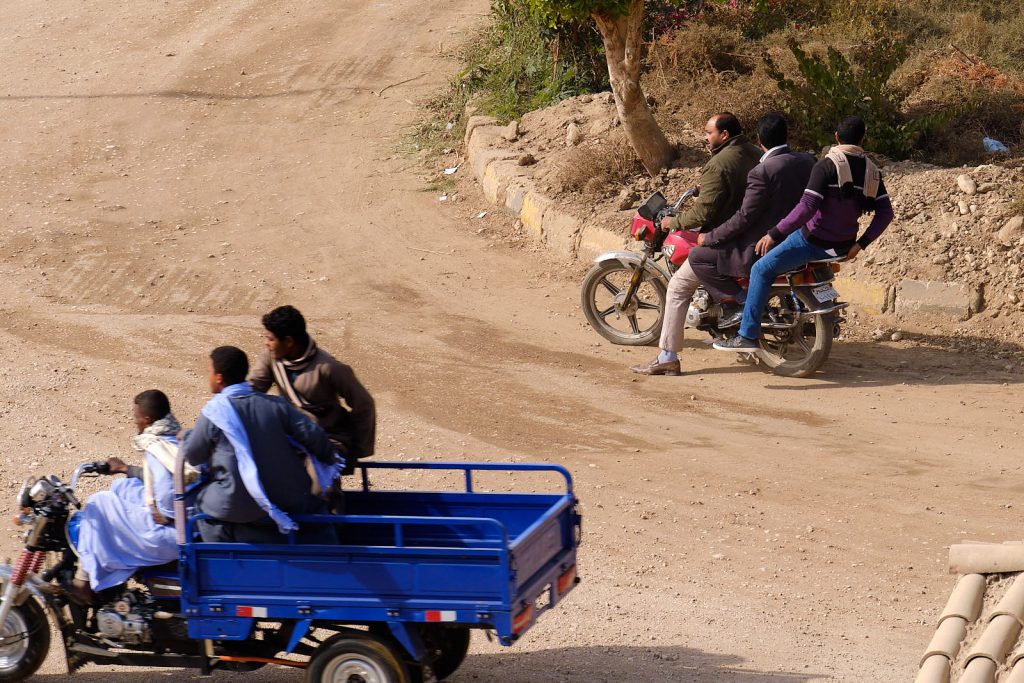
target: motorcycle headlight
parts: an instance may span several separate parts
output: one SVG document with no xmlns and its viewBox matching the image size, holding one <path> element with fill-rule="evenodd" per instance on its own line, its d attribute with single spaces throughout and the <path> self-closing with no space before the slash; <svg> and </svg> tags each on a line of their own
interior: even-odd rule
<svg viewBox="0 0 1024 683">
<path fill-rule="evenodd" d="M 31 486 L 28 493 L 29 497 L 33 502 L 38 503 L 44 501 L 53 492 L 54 488 L 53 484 L 46 479 L 40 479 Z"/>
<path fill-rule="evenodd" d="M 22 508 L 31 507 L 32 503 L 32 500 L 29 494 L 30 490 L 37 481 L 34 476 L 30 476 L 24 482 L 18 495 L 18 506 Z"/>
</svg>

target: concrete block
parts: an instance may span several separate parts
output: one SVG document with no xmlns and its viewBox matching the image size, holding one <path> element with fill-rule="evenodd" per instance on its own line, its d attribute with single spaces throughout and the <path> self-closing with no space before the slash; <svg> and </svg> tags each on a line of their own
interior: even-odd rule
<svg viewBox="0 0 1024 683">
<path fill-rule="evenodd" d="M 601 254 L 611 251 L 621 251 L 628 248 L 634 241 L 624 233 L 618 233 L 608 229 L 588 224 L 583 227 L 576 253 L 581 259 L 590 260 Z"/>
<path fill-rule="evenodd" d="M 464 141 L 468 145 L 472 138 L 474 131 L 481 126 L 493 126 L 497 124 L 497 118 L 490 116 L 473 115 L 469 117 L 466 127 Z"/>
<path fill-rule="evenodd" d="M 869 315 L 881 315 L 886 309 L 888 284 L 862 281 L 840 276 L 835 279 L 835 287 L 840 294 L 841 300 L 850 302 Z"/>
<path fill-rule="evenodd" d="M 486 197 L 493 204 L 502 205 L 506 203 L 506 196 L 511 183 L 515 182 L 524 183 L 528 176 L 515 160 L 500 159 L 493 162 L 486 169 L 484 179 L 481 183 Z"/>
<path fill-rule="evenodd" d="M 543 231 L 547 244 L 556 251 L 574 257 L 582 225 L 580 220 L 568 214 L 550 207 L 544 214 L 542 220 Z"/>
<path fill-rule="evenodd" d="M 475 148 L 472 144 L 468 149 L 468 159 L 473 171 L 475 177 L 479 183 L 483 183 L 487 169 L 493 162 L 508 158 L 506 154 L 501 150 L 486 148 Z"/>
<path fill-rule="evenodd" d="M 895 305 L 895 312 L 900 315 L 921 314 L 952 316 L 963 319 L 969 316 L 973 293 L 965 284 L 957 282 L 925 281 L 904 279 L 900 282 L 897 289 Z"/>
<path fill-rule="evenodd" d="M 517 180 L 512 180 L 509 184 L 505 197 L 505 206 L 513 215 L 518 216 L 521 214 L 525 197 L 529 189 L 525 181 Z"/>
<path fill-rule="evenodd" d="M 500 162 L 496 161 L 488 165 L 485 170 L 480 183 L 483 193 L 488 201 L 493 204 L 499 204 L 504 202 L 504 194 L 507 187 L 508 181 L 499 171 L 497 167 Z"/>
<path fill-rule="evenodd" d="M 522 209 L 519 215 L 522 223 L 527 232 L 537 239 L 544 239 L 543 217 L 546 210 L 552 205 L 552 201 L 530 189 L 526 194 L 523 200 Z"/>
</svg>

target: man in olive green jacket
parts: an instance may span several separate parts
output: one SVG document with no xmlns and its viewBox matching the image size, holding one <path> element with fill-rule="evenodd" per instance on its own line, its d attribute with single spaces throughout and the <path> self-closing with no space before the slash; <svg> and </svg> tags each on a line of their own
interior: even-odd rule
<svg viewBox="0 0 1024 683">
<path fill-rule="evenodd" d="M 698 229 L 702 232 L 710 231 L 729 219 L 741 206 L 747 182 L 747 175 L 760 161 L 762 150 L 747 140 L 735 115 L 725 112 L 711 116 L 705 127 L 705 137 L 711 151 L 711 158 L 702 169 L 699 183 L 700 193 L 694 204 L 681 215 L 664 220 L 662 226 L 664 230 Z M 677 353 L 682 348 L 684 324 L 691 299 L 700 283 L 687 260 L 670 279 L 666 299 L 666 311 L 661 334 L 659 356 L 648 362 L 630 367 L 634 372 L 651 375 L 681 375 L 681 367 Z"/>
</svg>

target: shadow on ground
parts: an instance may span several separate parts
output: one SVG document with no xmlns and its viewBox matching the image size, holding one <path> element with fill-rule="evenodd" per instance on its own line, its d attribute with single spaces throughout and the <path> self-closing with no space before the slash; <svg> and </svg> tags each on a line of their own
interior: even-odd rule
<svg viewBox="0 0 1024 683">
<path fill-rule="evenodd" d="M 818 372 L 806 379 L 774 378 L 765 368 L 736 362 L 723 352 L 718 352 L 724 357 L 721 366 L 700 369 L 701 374 L 731 374 L 745 372 L 761 372 L 766 376 L 768 388 L 784 390 L 810 390 L 845 387 L 865 387 L 899 385 L 1000 384 L 1024 384 L 1024 345 L 984 338 L 937 335 L 907 334 L 902 342 L 836 341 L 829 358 Z"/>
<path fill-rule="evenodd" d="M 821 674 L 785 672 L 764 672 L 740 668 L 745 661 L 740 657 L 711 654 L 684 647 L 596 647 L 559 648 L 539 651 L 470 655 L 459 670 L 446 680 L 452 683 L 485 682 L 518 683 L 594 683 L 605 681 L 619 683 L 697 682 L 706 683 L 722 682 L 737 683 L 799 683 L 827 678 Z"/>
<path fill-rule="evenodd" d="M 528 652 L 510 651 L 491 654 L 470 654 L 460 669 L 446 680 L 452 683 L 602 683 L 668 683 L 801 683 L 828 678 L 823 673 L 765 672 L 740 668 L 744 662 L 741 657 L 711 654 L 684 647 L 594 647 L 559 648 Z M 79 683 L 107 683 L 115 676 L 118 683 L 151 683 L 156 680 L 182 681 L 202 678 L 197 670 L 181 669 L 139 669 L 88 665 L 71 677 L 64 674 L 36 675 L 35 680 L 46 681 L 73 680 Z M 267 666 L 253 672 L 215 671 L 208 681 L 248 681 L 252 683 L 301 683 L 304 677 L 303 670 L 276 666 Z"/>
</svg>

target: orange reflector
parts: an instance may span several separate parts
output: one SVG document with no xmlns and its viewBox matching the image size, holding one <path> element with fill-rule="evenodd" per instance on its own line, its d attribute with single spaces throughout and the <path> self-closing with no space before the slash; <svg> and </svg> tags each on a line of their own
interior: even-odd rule
<svg viewBox="0 0 1024 683">
<path fill-rule="evenodd" d="M 841 269 L 841 267 L 839 263 L 834 262 L 830 264 L 833 273 L 839 273 Z"/>
<path fill-rule="evenodd" d="M 559 596 L 567 592 L 576 582 L 576 566 L 573 565 L 560 575 L 557 581 L 557 592 Z"/>
<path fill-rule="evenodd" d="M 533 622 L 534 608 L 532 604 L 526 606 L 523 610 L 513 617 L 512 624 L 512 630 L 515 635 L 518 635 L 525 631 Z"/>
</svg>

